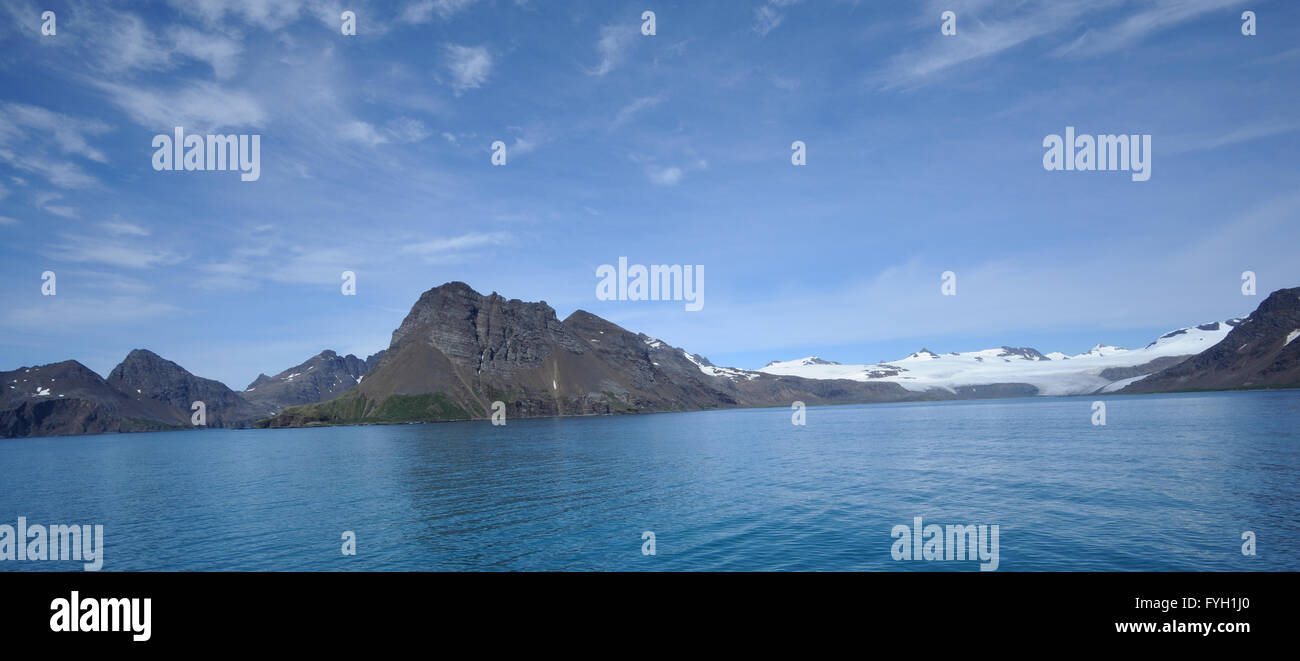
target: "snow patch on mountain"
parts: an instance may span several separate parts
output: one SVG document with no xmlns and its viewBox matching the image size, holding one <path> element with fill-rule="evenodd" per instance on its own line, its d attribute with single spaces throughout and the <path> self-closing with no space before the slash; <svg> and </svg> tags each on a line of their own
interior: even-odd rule
<svg viewBox="0 0 1300 661">
<path fill-rule="evenodd" d="M 760 372 L 728 367 L 719 367 L 706 364 L 702 362 L 694 356 L 683 350 L 681 352 L 684 357 L 698 368 L 705 374 L 712 376 L 717 376 L 734 380 L 741 379 L 750 380 L 760 377 Z"/>
<path fill-rule="evenodd" d="M 832 361 L 827 361 L 822 359 L 817 356 L 811 356 L 792 361 L 783 362 L 781 361 L 771 361 L 768 366 L 780 364 L 801 366 L 820 365 L 840 365 L 840 363 Z"/>
</svg>

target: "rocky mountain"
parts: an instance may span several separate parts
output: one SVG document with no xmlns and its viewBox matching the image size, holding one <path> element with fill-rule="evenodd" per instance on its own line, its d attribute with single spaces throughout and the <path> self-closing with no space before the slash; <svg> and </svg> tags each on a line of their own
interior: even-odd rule
<svg viewBox="0 0 1300 661">
<path fill-rule="evenodd" d="M 59 363 L 30 367 L 0 373 L 0 379 L 3 383 L 0 394 L 0 437 L 43 436 L 166 429 L 189 427 L 189 415 L 152 399 L 130 397 L 112 386 L 96 373 L 73 359 Z"/>
<path fill-rule="evenodd" d="M 798 399 L 809 403 L 898 401 L 910 395 L 896 384 L 827 383 L 713 366 L 707 360 L 644 335 L 631 332 L 585 311 L 577 311 L 561 322 L 546 302 L 530 303 L 493 294 L 485 296 L 457 281 L 425 291 L 393 335 L 391 343 L 376 366 L 354 389 L 327 403 L 289 408 L 263 426 L 487 418 L 493 401 L 505 402 L 508 417 L 599 414 L 622 412 L 693 410 L 740 406 L 787 405 Z"/>
<path fill-rule="evenodd" d="M 106 380 L 74 360 L 0 373 L 5 385 L 0 391 L 0 438 L 175 429 L 193 429 L 191 404 L 196 401 L 204 402 L 207 427 L 251 427 L 256 421 L 270 417 L 287 406 L 323 401 L 352 388 L 382 356 L 382 351 L 363 360 L 326 351 L 275 377 L 260 376 L 253 384 L 263 384 L 264 392 L 237 393 L 218 381 L 195 376 L 177 364 L 147 350 L 136 349 L 115 367 Z"/>
<path fill-rule="evenodd" d="M 325 350 L 302 363 L 287 369 L 272 377 L 261 373 L 241 394 L 245 400 L 266 410 L 277 413 L 287 407 L 329 400 L 356 386 L 382 357 L 383 351 L 363 360 L 351 354 L 340 356 L 332 350 Z"/>
<path fill-rule="evenodd" d="M 1191 358 L 1134 381 L 1120 392 L 1127 393 L 1141 393 L 1245 388 L 1300 387 L 1300 325 L 1300 287 L 1275 291 L 1269 295 L 1249 317 L 1234 326 L 1221 342 Z"/>
<path fill-rule="evenodd" d="M 114 368 L 107 379 L 108 385 L 136 401 L 152 400 L 184 413 L 184 421 L 189 422 L 192 402 L 203 401 L 206 411 L 206 421 L 208 427 L 232 427 L 247 426 L 258 419 L 268 417 L 272 412 L 269 408 L 251 403 L 220 382 L 195 376 L 174 362 L 167 360 L 148 350 L 136 349 Z"/>
</svg>

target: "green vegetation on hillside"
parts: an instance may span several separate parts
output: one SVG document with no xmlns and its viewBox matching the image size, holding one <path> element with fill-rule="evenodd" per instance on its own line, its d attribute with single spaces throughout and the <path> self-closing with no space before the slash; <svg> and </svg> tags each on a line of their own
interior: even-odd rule
<svg viewBox="0 0 1300 661">
<path fill-rule="evenodd" d="M 379 402 L 371 401 L 354 388 L 333 400 L 287 408 L 277 416 L 257 423 L 258 427 L 286 427 L 372 423 L 429 422 L 472 419 L 474 415 L 453 401 L 443 392 L 412 395 L 393 395 Z"/>
</svg>

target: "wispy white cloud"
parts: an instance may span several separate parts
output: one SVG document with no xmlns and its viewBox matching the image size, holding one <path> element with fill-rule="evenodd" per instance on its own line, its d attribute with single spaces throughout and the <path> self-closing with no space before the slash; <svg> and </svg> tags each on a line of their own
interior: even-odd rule
<svg viewBox="0 0 1300 661">
<path fill-rule="evenodd" d="M 74 189 L 91 187 L 100 183 L 97 178 L 87 173 L 74 163 L 54 160 L 40 154 L 32 153 L 19 154 L 7 149 L 0 148 L 0 162 L 5 162 L 20 170 L 40 175 L 57 187 Z"/>
<path fill-rule="evenodd" d="M 109 233 L 114 235 L 137 236 L 142 237 L 149 236 L 151 232 L 147 229 L 134 223 L 118 220 L 101 222 L 99 226 Z"/>
<path fill-rule="evenodd" d="M 108 158 L 101 150 L 90 143 L 90 137 L 102 135 L 111 129 L 108 125 L 97 120 L 87 120 L 55 112 L 33 105 L 13 103 L 0 103 L 0 160 L 19 170 L 40 175 L 52 184 L 61 188 L 87 188 L 99 184 L 98 179 L 85 171 L 76 163 L 53 153 L 51 146 L 56 147 L 60 154 L 76 156 L 99 163 L 107 163 Z"/>
<path fill-rule="evenodd" d="M 1151 34 L 1176 26 L 1210 12 L 1233 6 L 1245 4 L 1246 0 L 1164 0 L 1147 9 L 1133 13 L 1114 25 L 1087 30 L 1076 39 L 1055 51 L 1059 56 L 1084 57 L 1106 54 L 1134 45 Z"/>
<path fill-rule="evenodd" d="M 37 305 L 12 309 L 0 318 L 0 325 L 11 328 L 41 331 L 62 330 L 82 327 L 96 329 L 104 325 L 137 324 L 182 313 L 183 309 L 171 304 L 149 297 L 123 295 L 103 297 L 75 296 L 64 294 L 68 285 L 61 283 L 60 294 Z"/>
<path fill-rule="evenodd" d="M 397 141 L 407 143 L 414 143 L 422 141 L 431 135 L 430 129 L 421 121 L 407 117 L 400 117 L 389 121 L 386 125 L 387 132 Z"/>
<path fill-rule="evenodd" d="M 1300 123 L 1293 121 L 1285 121 L 1269 124 L 1257 124 L 1239 127 L 1225 133 L 1211 135 L 1204 132 L 1195 135 L 1172 139 L 1169 147 L 1165 152 L 1172 154 L 1214 150 L 1220 148 L 1300 131 Z"/>
<path fill-rule="evenodd" d="M 921 40 L 919 46 L 898 53 L 889 59 L 884 67 L 870 76 L 870 81 L 885 88 L 910 87 L 926 84 L 959 65 L 995 56 L 1038 38 L 1070 29 L 1086 14 L 1109 8 L 1120 0 L 1038 0 L 1016 3 L 995 3 L 988 0 L 930 0 L 911 26 L 918 30 L 932 31 L 933 38 Z M 947 9 L 957 14 L 957 34 L 938 38 L 940 14 Z"/>
<path fill-rule="evenodd" d="M 87 120 L 52 111 L 33 105 L 14 103 L 2 103 L 0 107 L 0 145 L 17 139 L 24 133 L 33 131 L 47 133 L 64 153 L 76 155 L 105 164 L 108 160 L 103 152 L 89 144 L 87 137 L 101 135 L 111 130 L 109 124 L 96 120 Z"/>
<path fill-rule="evenodd" d="M 783 90 L 793 92 L 799 89 L 801 82 L 799 78 L 774 75 L 769 77 L 769 81 L 776 87 Z"/>
<path fill-rule="evenodd" d="M 373 146 L 388 142 L 388 139 L 377 131 L 373 125 L 363 121 L 351 121 L 340 127 L 339 134 L 343 139 L 368 145 Z"/>
<path fill-rule="evenodd" d="M 79 213 L 76 208 L 68 205 L 49 204 L 62 199 L 62 195 L 55 193 L 40 193 L 35 196 L 34 201 L 34 206 L 39 210 L 55 215 L 70 219 L 79 217 Z"/>
<path fill-rule="evenodd" d="M 956 12 L 958 29 L 955 35 L 922 40 L 920 45 L 896 54 L 888 60 L 884 68 L 872 74 L 869 81 L 884 88 L 913 87 L 927 84 L 960 65 L 997 56 L 1035 40 L 1052 37 L 1070 39 L 1066 43 L 1051 49 L 1048 54 L 1059 57 L 1090 57 L 1114 52 L 1134 45 L 1151 35 L 1227 7 L 1244 4 L 1245 0 L 1156 0 L 1145 10 L 1117 12 L 1123 17 L 1112 25 L 1096 21 L 1080 35 L 1070 36 L 1084 24 L 1085 18 L 1103 16 L 1112 9 L 1129 9 L 1121 0 L 1039 0 L 1011 3 L 1000 3 L 987 0 L 930 0 L 913 25 L 914 29 L 930 31 L 937 35 L 941 11 L 950 10 Z"/>
<path fill-rule="evenodd" d="M 212 68 L 215 76 L 222 79 L 231 77 L 237 71 L 242 47 L 238 42 L 223 36 L 204 33 L 189 27 L 173 27 L 167 32 L 175 53 L 206 63 Z"/>
<path fill-rule="evenodd" d="M 405 247 L 402 243 L 386 238 L 353 238 L 346 248 L 336 247 L 331 243 L 304 244 L 300 238 L 283 236 L 268 224 L 248 228 L 249 240 L 231 249 L 223 256 L 198 264 L 196 268 L 200 275 L 191 282 L 199 289 L 222 291 L 256 289 L 265 283 L 319 286 L 338 286 L 343 271 L 351 270 L 359 274 L 389 259 Z"/>
<path fill-rule="evenodd" d="M 407 143 L 421 142 L 432 133 L 423 122 L 412 118 L 402 117 L 390 121 L 382 128 L 378 128 L 367 122 L 356 120 L 345 123 L 339 130 L 340 137 L 350 141 L 373 146 L 392 142 Z"/>
<path fill-rule="evenodd" d="M 211 26 L 219 26 L 228 21 L 240 21 L 267 30 L 277 30 L 297 20 L 305 10 L 311 11 L 322 7 L 327 3 L 298 0 L 169 0 L 172 6 L 183 13 L 196 17 Z"/>
<path fill-rule="evenodd" d="M 257 97 L 246 91 L 228 88 L 206 81 L 189 82 L 168 90 L 146 88 L 128 84 L 96 81 L 95 85 L 107 94 L 110 100 L 139 125 L 151 130 L 164 131 L 175 126 L 181 126 L 191 132 L 209 132 L 224 128 L 261 127 L 267 122 L 267 115 Z"/>
<path fill-rule="evenodd" d="M 444 47 L 447 68 L 452 75 L 452 85 L 458 92 L 479 87 L 486 81 L 492 70 L 493 60 L 491 53 L 484 47 L 480 46 L 473 47 L 447 43 Z"/>
<path fill-rule="evenodd" d="M 508 150 L 508 154 L 512 156 L 524 155 L 533 152 L 551 139 L 545 130 L 533 127 L 525 129 L 521 127 L 511 126 L 509 130 L 518 134 L 514 138 Z"/>
<path fill-rule="evenodd" d="M 169 249 L 145 246 L 136 235 L 128 239 L 117 238 L 124 233 L 114 232 L 111 236 L 63 233 L 59 234 L 59 242 L 41 252 L 48 258 L 76 263 L 102 264 L 122 268 L 142 269 L 173 265 L 186 260 L 185 256 Z"/>
<path fill-rule="evenodd" d="M 422 24 L 430 22 L 435 12 L 441 19 L 446 19 L 474 4 L 476 0 L 418 0 L 407 5 L 401 13 L 401 21 L 412 24 Z"/>
<path fill-rule="evenodd" d="M 637 98 L 620 109 L 616 115 L 611 125 L 611 128 L 617 128 L 625 124 L 641 111 L 652 108 L 662 103 L 664 100 L 662 96 L 648 96 Z"/>
<path fill-rule="evenodd" d="M 761 36 L 765 36 L 778 27 L 784 22 L 785 14 L 785 8 L 797 4 L 803 0 L 769 0 L 755 9 L 753 24 L 753 30 Z"/>
<path fill-rule="evenodd" d="M 675 186 L 680 182 L 684 174 L 683 170 L 678 167 L 671 167 L 649 166 L 646 169 L 646 174 L 651 182 L 661 186 Z"/>
<path fill-rule="evenodd" d="M 236 73 L 243 48 L 238 32 L 217 27 L 213 30 L 205 31 L 183 25 L 151 25 L 138 15 L 117 9 L 106 3 L 82 3 L 69 8 L 66 16 L 79 24 L 96 26 L 94 30 L 79 31 L 68 47 L 76 52 L 85 69 L 104 75 L 118 76 L 139 71 L 153 72 L 173 70 L 189 60 L 209 64 L 217 78 L 227 78 Z M 200 6 L 190 3 L 190 9 Z M 66 14 L 60 14 L 61 23 Z"/>
<path fill-rule="evenodd" d="M 494 232 L 490 233 L 469 233 L 451 237 L 411 244 L 402 248 L 402 252 L 417 255 L 427 260 L 436 260 L 482 247 L 502 244 L 513 240 L 513 235 L 506 232 Z"/>
<path fill-rule="evenodd" d="M 647 178 L 654 184 L 667 187 L 679 185 L 689 171 L 700 171 L 708 169 L 708 162 L 703 159 L 698 159 L 686 165 L 659 165 L 652 162 L 645 166 L 644 170 Z M 633 161 L 649 161 L 649 158 L 633 155 Z"/>
<path fill-rule="evenodd" d="M 290 245 L 285 254 L 273 260 L 265 272 L 266 278 L 275 282 L 290 284 L 321 285 L 338 285 L 341 281 L 341 273 L 345 270 L 361 271 L 367 262 L 367 258 L 358 256 L 357 251 L 331 247 L 315 246 Z"/>
<path fill-rule="evenodd" d="M 510 153 L 517 155 L 521 155 L 530 153 L 536 150 L 539 144 L 524 137 L 516 137 L 512 146 L 510 149 Z"/>
<path fill-rule="evenodd" d="M 640 33 L 634 24 L 622 23 L 603 26 L 600 30 L 600 36 L 596 44 L 596 48 L 600 61 L 595 68 L 588 70 L 589 74 L 595 76 L 604 76 L 621 64 Z"/>
</svg>

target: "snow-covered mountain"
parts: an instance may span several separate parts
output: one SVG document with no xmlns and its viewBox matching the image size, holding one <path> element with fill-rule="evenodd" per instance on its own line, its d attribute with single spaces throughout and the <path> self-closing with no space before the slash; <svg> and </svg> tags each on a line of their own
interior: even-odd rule
<svg viewBox="0 0 1300 661">
<path fill-rule="evenodd" d="M 1031 348 L 1003 347 L 978 351 L 940 354 L 924 349 L 898 360 L 867 365 L 837 364 L 814 356 L 791 361 L 773 362 L 758 371 L 766 373 L 816 379 L 846 379 L 858 381 L 894 382 L 911 391 L 920 392 L 937 389 L 953 392 L 959 387 L 1017 383 L 1033 385 L 1040 395 L 1054 396 L 1112 392 L 1212 347 L 1223 339 L 1242 320 L 1234 319 L 1170 331 L 1141 349 L 1127 349 L 1099 344 L 1084 353 L 1070 356 L 1058 351 L 1044 355 Z"/>
</svg>

